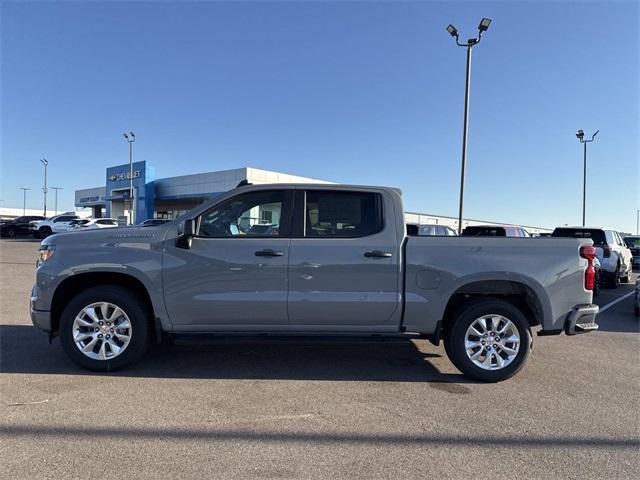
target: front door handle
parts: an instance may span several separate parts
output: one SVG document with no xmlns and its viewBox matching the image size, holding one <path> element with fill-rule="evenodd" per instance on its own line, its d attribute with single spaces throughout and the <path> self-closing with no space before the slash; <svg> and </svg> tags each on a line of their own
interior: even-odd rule
<svg viewBox="0 0 640 480">
<path fill-rule="evenodd" d="M 255 256 L 264 257 L 277 257 L 282 256 L 285 254 L 281 251 L 276 251 L 272 249 L 263 249 L 265 250 L 260 250 L 255 252 Z"/>
<path fill-rule="evenodd" d="M 388 258 L 392 257 L 393 254 L 390 252 L 386 252 L 379 250 L 371 250 L 373 251 L 368 251 L 364 253 L 364 256 L 368 258 Z"/>
</svg>

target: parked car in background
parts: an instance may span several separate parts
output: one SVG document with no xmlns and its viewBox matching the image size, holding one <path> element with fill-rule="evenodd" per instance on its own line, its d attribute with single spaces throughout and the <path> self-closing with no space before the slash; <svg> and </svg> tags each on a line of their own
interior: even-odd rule
<svg viewBox="0 0 640 480">
<path fill-rule="evenodd" d="M 162 225 L 170 221 L 171 220 L 165 219 L 149 219 L 144 221 L 139 225 L 142 226 L 155 226 Z"/>
<path fill-rule="evenodd" d="M 640 268 L 640 236 L 625 236 L 623 240 L 632 253 L 633 260 L 632 264 L 634 268 Z"/>
<path fill-rule="evenodd" d="M 476 225 L 474 226 L 469 226 L 464 229 L 461 236 L 468 237 L 516 237 L 525 238 L 530 237 L 529 233 L 524 228 L 517 226 L 511 226 L 507 225 L 503 226 L 497 225 Z"/>
<path fill-rule="evenodd" d="M 30 228 L 34 236 L 42 239 L 52 234 L 68 231 L 72 221 L 81 218 L 73 212 L 67 212 L 40 221 L 30 222 Z"/>
<path fill-rule="evenodd" d="M 581 239 L 588 238 L 592 239 L 596 251 L 597 257 L 601 265 L 601 273 L 606 284 L 612 288 L 616 288 L 621 282 L 625 283 L 629 281 L 629 277 L 632 270 L 632 257 L 631 252 L 622 239 L 617 231 L 607 228 L 577 227 L 557 227 L 552 234 L 552 237 L 581 238 Z"/>
<path fill-rule="evenodd" d="M 31 221 L 40 220 L 45 218 L 41 216 L 23 216 L 10 220 L 3 220 L 0 224 L 0 236 L 5 237 L 14 237 L 24 235 L 30 235 L 30 230 L 29 226 Z"/>
<path fill-rule="evenodd" d="M 113 218 L 100 218 L 96 219 L 90 219 L 86 222 L 79 225 L 78 228 L 79 230 L 92 229 L 107 228 L 111 228 L 118 227 L 118 220 Z"/>
<path fill-rule="evenodd" d="M 453 229 L 449 227 L 444 225 L 434 224 L 407 224 L 407 234 L 410 236 L 457 236 L 457 233 Z"/>
</svg>

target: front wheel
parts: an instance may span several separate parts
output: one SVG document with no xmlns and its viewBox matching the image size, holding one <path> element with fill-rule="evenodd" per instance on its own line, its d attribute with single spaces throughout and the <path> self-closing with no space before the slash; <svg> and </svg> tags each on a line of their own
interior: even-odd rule
<svg viewBox="0 0 640 480">
<path fill-rule="evenodd" d="M 38 238 L 43 239 L 44 239 L 52 234 L 52 232 L 51 228 L 47 227 L 43 227 L 38 230 Z"/>
<path fill-rule="evenodd" d="M 121 287 L 110 285 L 104 285 L 87 289 L 72 299 L 64 310 L 61 319 L 59 331 L 62 346 L 70 358 L 79 365 L 90 370 L 99 371 L 113 371 L 132 364 L 139 360 L 146 352 L 149 340 L 149 324 L 147 311 L 139 299 Z"/>
<path fill-rule="evenodd" d="M 528 322 L 522 313 L 510 303 L 497 299 L 486 299 L 470 303 L 459 309 L 445 333 L 445 349 L 452 363 L 468 378 L 485 382 L 496 382 L 508 379 L 517 373 L 524 365 L 529 355 L 531 344 L 531 335 Z"/>
</svg>

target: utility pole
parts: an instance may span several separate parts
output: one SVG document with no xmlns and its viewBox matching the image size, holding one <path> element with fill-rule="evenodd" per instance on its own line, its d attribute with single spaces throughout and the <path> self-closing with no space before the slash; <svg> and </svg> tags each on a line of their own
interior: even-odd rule
<svg viewBox="0 0 640 480">
<path fill-rule="evenodd" d="M 447 30 L 450 35 L 455 38 L 456 44 L 467 49 L 466 56 L 466 72 L 465 97 L 463 135 L 461 173 L 459 206 L 458 225 L 458 234 L 462 234 L 463 224 L 463 209 L 464 199 L 465 177 L 467 154 L 468 123 L 469 115 L 470 88 L 471 72 L 471 59 L 472 49 L 475 45 L 480 44 L 482 33 L 488 30 L 491 20 L 487 18 L 483 18 L 478 27 L 479 32 L 477 37 L 469 39 L 466 43 L 459 43 L 459 34 L 456 28 L 452 24 L 448 25 Z"/>
<path fill-rule="evenodd" d="M 44 185 L 43 189 L 44 199 L 44 211 L 43 215 L 46 219 L 47 215 L 47 191 L 48 193 L 47 184 L 47 172 L 48 162 L 45 158 L 40 160 L 44 167 Z"/>
<path fill-rule="evenodd" d="M 130 131 L 129 134 L 123 133 L 123 135 L 129 144 L 129 164 L 130 168 L 129 177 L 129 224 L 133 226 L 134 220 L 134 209 L 133 186 L 133 178 L 132 155 L 132 146 L 135 141 L 135 137 L 134 133 Z"/>
<path fill-rule="evenodd" d="M 58 214 L 57 201 L 58 194 L 58 190 L 63 190 L 63 188 L 61 187 L 51 187 L 55 192 L 55 211 L 54 215 L 56 215 Z"/>
<path fill-rule="evenodd" d="M 576 136 L 583 145 L 583 201 L 582 224 L 583 228 L 586 223 L 586 190 L 587 168 L 587 144 L 593 142 L 596 136 L 599 132 L 599 129 L 593 134 L 591 140 L 584 140 L 584 130 L 577 130 Z"/>
<path fill-rule="evenodd" d="M 19 187 L 19 189 L 23 190 L 23 216 L 27 215 L 26 214 L 26 192 L 32 189 L 24 187 Z"/>
</svg>

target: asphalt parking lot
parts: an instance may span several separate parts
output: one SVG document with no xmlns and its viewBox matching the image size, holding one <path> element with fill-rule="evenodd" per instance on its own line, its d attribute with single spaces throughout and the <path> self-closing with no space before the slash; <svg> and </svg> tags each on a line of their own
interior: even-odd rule
<svg viewBox="0 0 640 480">
<path fill-rule="evenodd" d="M 311 342 L 255 341 L 220 341 L 212 345 L 167 345 L 156 349 L 134 368 L 112 374 L 95 374 L 79 369 L 66 358 L 57 339 L 49 346 L 46 335 L 32 327 L 28 313 L 28 294 L 34 278 L 37 241 L 2 239 L 0 243 L 0 478 L 319 478 L 621 478 L 640 478 L 640 349 L 639 320 L 633 316 L 631 296 L 609 307 L 599 316 L 600 332 L 574 337 L 535 337 L 532 357 L 517 377 L 497 385 L 467 382 L 447 360 L 443 349 L 422 341 L 339 341 L 328 339 Z M 630 283 L 615 290 L 603 289 L 597 302 L 603 307 L 633 291 Z"/>
</svg>

